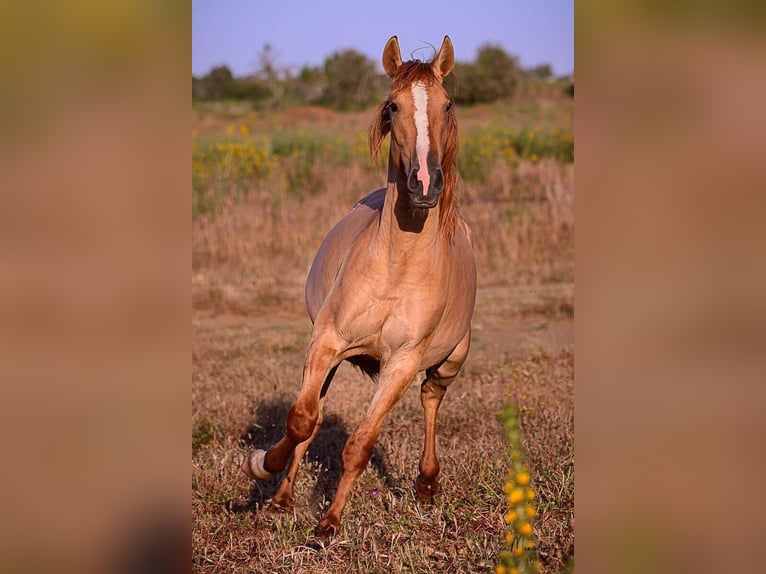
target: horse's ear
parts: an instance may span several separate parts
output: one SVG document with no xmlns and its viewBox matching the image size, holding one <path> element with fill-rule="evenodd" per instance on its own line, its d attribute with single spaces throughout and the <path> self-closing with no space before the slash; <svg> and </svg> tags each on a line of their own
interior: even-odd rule
<svg viewBox="0 0 766 574">
<path fill-rule="evenodd" d="M 401 55 L 397 36 L 392 36 L 385 45 L 382 58 L 382 62 L 384 69 L 388 75 L 392 77 L 394 74 L 402 64 Z"/>
<path fill-rule="evenodd" d="M 436 74 L 441 78 L 447 77 L 454 67 L 454 51 L 452 43 L 449 36 L 445 35 L 444 39 L 439 51 L 432 62 L 432 66 Z"/>
</svg>

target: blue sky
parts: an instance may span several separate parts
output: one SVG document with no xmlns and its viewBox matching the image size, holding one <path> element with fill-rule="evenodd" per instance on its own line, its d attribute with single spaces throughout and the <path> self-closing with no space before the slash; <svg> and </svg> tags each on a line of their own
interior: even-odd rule
<svg viewBox="0 0 766 574">
<path fill-rule="evenodd" d="M 298 70 L 302 65 L 320 65 L 328 55 L 339 49 L 354 48 L 379 63 L 384 44 L 391 35 L 398 35 L 404 60 L 410 59 L 410 53 L 419 48 L 427 48 L 414 54 L 415 59 L 430 60 L 433 54 L 426 42 L 439 46 L 445 33 L 451 36 L 458 61 L 472 61 L 479 46 L 488 42 L 499 44 L 507 51 L 518 56 L 524 67 L 550 62 L 556 75 L 574 72 L 574 0 L 482 0 L 426 2 L 422 0 L 267 0 L 192 0 L 192 74 L 203 75 L 214 65 L 227 64 L 236 76 L 251 73 L 258 69 L 258 54 L 266 43 L 271 45 L 278 65 Z"/>
</svg>

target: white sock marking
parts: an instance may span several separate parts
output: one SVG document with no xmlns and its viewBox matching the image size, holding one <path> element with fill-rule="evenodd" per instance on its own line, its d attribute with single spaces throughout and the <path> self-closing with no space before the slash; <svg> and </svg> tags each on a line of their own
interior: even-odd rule
<svg viewBox="0 0 766 574">
<path fill-rule="evenodd" d="M 416 148 L 419 164 L 418 179 L 423 183 L 423 195 L 427 195 L 429 186 L 430 177 L 428 171 L 427 158 L 430 147 L 428 114 L 427 113 L 428 94 L 425 85 L 421 82 L 417 82 L 412 85 L 412 91 L 415 111 L 414 118 L 417 136 L 416 143 Z"/>
</svg>

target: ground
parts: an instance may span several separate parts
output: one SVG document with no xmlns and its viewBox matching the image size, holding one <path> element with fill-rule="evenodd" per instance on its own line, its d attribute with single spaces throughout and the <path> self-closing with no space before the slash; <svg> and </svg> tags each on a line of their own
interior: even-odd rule
<svg viewBox="0 0 766 574">
<path fill-rule="evenodd" d="M 543 572 L 570 571 L 574 553 L 573 340 L 574 292 L 574 179 L 571 100 L 557 97 L 457 110 L 462 135 L 459 159 L 465 195 L 461 211 L 472 230 L 479 282 L 471 351 L 458 380 L 449 388 L 439 413 L 437 435 L 442 492 L 430 505 L 417 502 L 413 485 L 423 444 L 423 416 L 419 395 L 422 372 L 386 419 L 369 466 L 357 483 L 344 513 L 341 532 L 326 550 L 317 553 L 306 546 L 338 483 L 342 448 L 365 414 L 376 385 L 348 364 L 341 365 L 326 398 L 324 423 L 297 477 L 293 509 L 283 513 L 272 513 L 267 505 L 279 481 L 252 482 L 238 468 L 248 450 L 268 447 L 283 435 L 285 419 L 299 389 L 305 348 L 311 328 L 303 300 L 303 280 L 322 238 L 359 198 L 385 182 L 385 166 L 370 164 L 364 134 L 374 110 L 345 114 L 310 108 L 258 112 L 246 106 L 206 106 L 193 110 L 192 443 L 193 570 L 205 574 L 240 572 L 492 572 L 506 540 L 504 482 L 511 461 L 500 414 L 509 403 L 516 407 L 524 452 L 538 497 L 534 531 Z"/>
</svg>

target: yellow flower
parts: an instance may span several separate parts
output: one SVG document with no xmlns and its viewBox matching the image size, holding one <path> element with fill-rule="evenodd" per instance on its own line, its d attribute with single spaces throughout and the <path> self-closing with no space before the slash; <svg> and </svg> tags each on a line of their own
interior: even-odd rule
<svg viewBox="0 0 766 574">
<path fill-rule="evenodd" d="M 520 526 L 519 530 L 522 535 L 527 536 L 531 535 L 532 533 L 532 528 L 530 524 L 529 523 L 525 523 Z"/>
<path fill-rule="evenodd" d="M 535 516 L 536 515 L 536 511 L 533 505 L 526 505 L 525 508 L 525 513 L 527 517 L 531 518 Z"/>
<path fill-rule="evenodd" d="M 524 498 L 524 494 L 522 489 L 516 488 L 508 495 L 508 499 L 511 504 L 516 504 Z M 529 492 L 528 495 L 529 497 Z"/>
<path fill-rule="evenodd" d="M 526 486 L 530 481 L 530 477 L 528 473 L 523 471 L 519 473 L 518 472 L 516 479 L 517 483 L 522 486 Z"/>
<path fill-rule="evenodd" d="M 245 124 L 241 124 L 239 127 L 239 132 L 244 136 L 246 136 L 249 132 L 249 130 Z"/>
<path fill-rule="evenodd" d="M 523 550 L 521 546 L 518 546 L 512 551 L 513 555 L 518 556 L 520 556 L 523 552 Z"/>
<path fill-rule="evenodd" d="M 495 568 L 495 574 L 507 574 L 507 570 L 505 566 L 503 565 L 497 565 Z"/>
<path fill-rule="evenodd" d="M 512 533 L 514 532 L 508 532 L 505 536 L 505 541 L 510 544 L 511 543 L 512 543 L 515 537 L 516 536 Z"/>
<path fill-rule="evenodd" d="M 510 524 L 516 521 L 518 517 L 518 514 L 514 511 L 508 511 L 505 515 L 505 519 L 506 523 Z"/>
<path fill-rule="evenodd" d="M 508 574 L 519 574 L 519 570 L 516 568 L 511 568 L 508 572 Z"/>
<path fill-rule="evenodd" d="M 526 492 L 526 496 L 528 500 L 533 500 L 535 497 L 535 493 L 533 489 L 529 488 Z"/>
<path fill-rule="evenodd" d="M 514 486 L 513 482 L 509 480 L 509 481 L 504 484 L 503 490 L 506 494 L 510 494 L 514 487 Z"/>
</svg>

